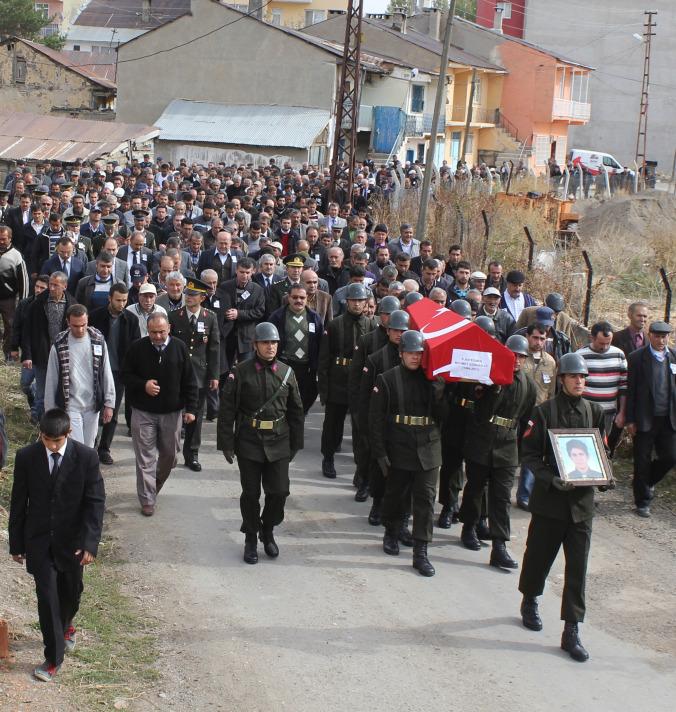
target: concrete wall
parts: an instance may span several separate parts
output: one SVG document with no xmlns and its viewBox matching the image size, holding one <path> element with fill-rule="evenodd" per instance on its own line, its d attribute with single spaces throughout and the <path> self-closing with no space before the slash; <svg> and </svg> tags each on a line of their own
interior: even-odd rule
<svg viewBox="0 0 676 712">
<path fill-rule="evenodd" d="M 236 12 L 209 0 L 202 0 L 192 4 L 192 15 L 183 16 L 120 47 L 117 78 L 118 88 L 117 118 L 124 122 L 153 124 L 173 98 L 204 100 L 225 104 L 290 105 L 324 109 L 333 112 L 336 89 L 337 64 L 333 55 L 267 24 Z M 214 28 L 234 20 L 238 22 L 202 39 L 168 52 L 157 53 L 203 34 L 207 28 Z"/>
<path fill-rule="evenodd" d="M 632 37 L 633 33 L 643 34 L 644 7 L 630 0 L 596 0 L 592 3 L 570 3 L 557 0 L 528 0 L 525 33 L 525 39 L 557 50 L 595 68 L 590 81 L 591 120 L 587 126 L 570 126 L 569 146 L 608 152 L 625 164 L 633 162 L 635 153 L 643 62 L 643 46 Z M 656 34 L 653 38 L 648 136 L 648 159 L 659 160 L 661 170 L 670 173 L 676 142 L 676 84 L 673 67 L 673 48 L 676 44 L 676 3 L 672 0 L 654 0 L 647 9 L 658 11 Z M 584 12 L 578 7 L 584 4 Z"/>
<path fill-rule="evenodd" d="M 95 110 L 98 105 L 93 93 L 99 87 L 76 73 L 54 62 L 21 41 L 0 46 L 0 105 L 5 112 L 29 112 L 41 114 L 60 113 L 71 113 L 86 114 L 86 118 L 114 119 L 114 113 L 109 111 L 98 114 Z M 13 71 L 15 56 L 24 58 L 26 62 L 26 83 L 15 83 Z"/>
</svg>

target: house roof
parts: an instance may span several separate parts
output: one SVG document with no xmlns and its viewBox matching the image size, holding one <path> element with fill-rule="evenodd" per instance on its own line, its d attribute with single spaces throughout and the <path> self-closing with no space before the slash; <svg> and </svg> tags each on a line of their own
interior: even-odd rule
<svg viewBox="0 0 676 712">
<path fill-rule="evenodd" d="M 191 0 L 152 0 L 148 20 L 143 20 L 141 0 L 89 0 L 72 24 L 94 27 L 149 29 L 160 26 L 190 12 L 191 8 Z"/>
<path fill-rule="evenodd" d="M 131 28 L 122 28 L 96 27 L 80 25 L 71 25 L 66 36 L 69 41 L 75 43 L 91 43 L 108 45 L 114 47 L 127 42 L 149 31 L 145 29 Z"/>
<path fill-rule="evenodd" d="M 88 67 L 80 66 L 74 66 L 68 57 L 60 52 L 51 49 L 42 44 L 21 38 L 11 37 L 0 43 L 2 45 L 12 42 L 21 42 L 50 59 L 54 62 L 72 71 L 86 79 L 107 89 L 116 89 L 116 85 L 114 81 L 95 75 Z"/>
<path fill-rule="evenodd" d="M 77 159 L 95 159 L 118 151 L 125 147 L 130 140 L 138 142 L 146 141 L 157 136 L 159 132 L 158 127 L 144 125 L 76 119 L 27 113 L 17 113 L 5 114 L 0 113 L 0 158 L 16 160 L 58 160 L 66 162 L 73 162 Z"/>
<path fill-rule="evenodd" d="M 77 67 L 99 79 L 104 79 L 114 83 L 116 79 L 116 54 L 106 54 L 69 50 L 61 50 L 60 54 L 62 55 L 71 67 Z"/>
<path fill-rule="evenodd" d="M 233 144 L 306 148 L 312 145 L 317 137 L 326 127 L 330 119 L 330 112 L 321 109 L 274 105 L 228 105 L 206 102 L 175 99 L 169 104 L 156 122 L 160 130 L 159 139 L 165 140 Z"/>
</svg>

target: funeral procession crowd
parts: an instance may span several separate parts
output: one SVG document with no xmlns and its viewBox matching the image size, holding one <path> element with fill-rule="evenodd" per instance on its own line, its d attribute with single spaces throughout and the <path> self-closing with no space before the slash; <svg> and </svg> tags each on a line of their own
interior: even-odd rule
<svg viewBox="0 0 676 712">
<path fill-rule="evenodd" d="M 647 303 L 635 301 L 628 308 L 628 324 L 619 331 L 603 319 L 587 329 L 570 316 L 561 293 L 530 294 L 527 274 L 493 259 L 482 272 L 464 258 L 460 244 L 440 252 L 409 225 L 373 224 L 372 202 L 387 200 L 388 168 L 359 164 L 353 189 L 341 187 L 331 201 L 327 173 L 308 165 L 174 164 L 144 156 L 144 161 L 17 164 L 0 189 L 0 306 L 5 361 L 18 363 L 30 421 L 39 426 L 40 439 L 16 453 L 9 526 L 9 553 L 34 576 L 46 659 L 34 672 L 38 679 L 50 681 L 77 640 L 74 621 L 83 587 L 82 567 L 95 559 L 102 529 L 105 495 L 100 466 L 112 466 L 111 445 L 121 429 L 133 442 L 140 512 L 151 518 L 181 450 L 185 467 L 199 473 L 203 420 L 216 421 L 218 450 L 239 468 L 245 563 L 257 564 L 259 540 L 268 558 L 280 555 L 274 532 L 283 522 L 290 489 L 289 466 L 304 445 L 304 418 L 318 398 L 324 413 L 317 477 L 337 478 L 336 461 L 348 417 L 355 465 L 353 483 L 368 526 L 383 527 L 383 553 L 397 557 L 402 547 L 411 548 L 413 568 L 427 578 L 436 574 L 427 552 L 435 526 L 446 530 L 459 521 L 461 545 L 477 553 L 489 542 L 488 564 L 507 571 L 520 568 L 509 552 L 511 493 L 516 480 L 516 505 L 532 514 L 519 582 L 523 626 L 542 629 L 537 600 L 561 546 L 566 560 L 561 612 L 564 628 L 560 646 L 579 662 L 589 658 L 577 631 L 585 615 L 585 582 L 596 491 L 615 487 L 611 472 L 600 486 L 579 486 L 560 468 L 550 431 L 597 432 L 604 451 L 590 467 L 590 475 L 611 458 L 624 432 L 633 438 L 633 492 L 636 516 L 648 518 L 656 487 L 676 462 L 676 351 L 669 345 L 671 325 L 651 316 Z M 424 369 L 425 335 L 414 328 L 413 311 L 426 300 L 505 346 L 511 384 L 429 378 Z M 567 452 L 582 480 L 589 454 L 587 440 L 569 441 Z"/>
</svg>

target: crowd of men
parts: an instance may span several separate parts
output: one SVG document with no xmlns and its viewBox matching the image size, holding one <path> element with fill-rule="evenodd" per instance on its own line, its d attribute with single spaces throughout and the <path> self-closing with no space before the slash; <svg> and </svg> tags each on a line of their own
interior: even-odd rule
<svg viewBox="0 0 676 712">
<path fill-rule="evenodd" d="M 576 629 L 584 617 L 584 583 L 594 507 L 592 487 L 575 487 L 558 471 L 547 433 L 552 428 L 598 429 L 612 455 L 625 431 L 633 438 L 635 512 L 648 518 L 656 486 L 676 463 L 676 351 L 669 346 L 670 325 L 650 318 L 647 304 L 637 301 L 628 306 L 629 326 L 619 331 L 603 319 L 587 329 L 568 314 L 562 294 L 529 294 L 526 274 L 494 260 L 480 270 L 464 258 L 462 246 L 454 244 L 442 254 L 406 224 L 390 226 L 372 221 L 370 201 L 389 187 L 388 169 L 361 165 L 352 191 L 340 189 L 337 202 L 330 200 L 323 174 L 308 166 L 175 165 L 146 157 L 125 167 L 111 163 L 17 165 L 0 191 L 0 310 L 5 360 L 18 362 L 32 422 L 40 425 L 43 452 L 66 454 L 65 438 L 97 450 L 100 464 L 112 465 L 111 446 L 122 414 L 135 451 L 138 496 L 143 516 L 151 516 L 181 449 L 186 467 L 199 472 L 202 422 L 217 420 L 218 449 L 240 468 L 244 561 L 255 565 L 259 538 L 268 557 L 280 555 L 273 530 L 281 524 L 290 487 L 289 464 L 304 444 L 304 419 L 318 398 L 324 409 L 321 474 L 333 480 L 348 415 L 351 425 L 356 502 L 369 501 L 368 524 L 384 527 L 383 551 L 392 556 L 411 546 L 414 568 L 426 577 L 436 573 L 426 551 L 435 526 L 446 529 L 461 521 L 460 541 L 474 552 L 490 541 L 489 565 L 508 570 L 519 568 L 508 550 L 512 488 L 519 472 L 516 504 L 533 515 L 520 580 L 524 626 L 541 629 L 536 599 L 561 545 L 568 561 L 561 618 L 566 622 L 561 646 L 577 660 L 587 659 Z M 514 353 L 514 381 L 506 387 L 429 381 L 422 368 L 425 339 L 411 327 L 408 307 L 425 297 L 471 321 Z M 48 666 L 37 677 L 50 680 L 63 659 L 63 645 L 54 646 L 55 604 L 40 607 Z M 19 487 L 13 500 L 10 552 L 22 562 L 27 548 L 22 530 L 28 489 Z M 67 642 L 74 644 L 73 614 L 77 609 L 71 592 L 61 617 Z M 37 598 L 48 596 L 49 578 L 42 570 Z M 63 470 L 57 458 L 44 471 Z M 442 508 L 435 518 L 436 495 Z"/>
</svg>

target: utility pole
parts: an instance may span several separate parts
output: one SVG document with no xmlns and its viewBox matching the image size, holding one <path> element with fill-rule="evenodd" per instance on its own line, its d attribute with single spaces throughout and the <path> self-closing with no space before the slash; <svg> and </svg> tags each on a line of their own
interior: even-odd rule
<svg viewBox="0 0 676 712">
<path fill-rule="evenodd" d="M 453 22 L 455 14 L 456 0 L 451 0 L 443 40 L 443 44 L 437 88 L 433 113 L 432 126 L 426 159 L 416 232 L 416 237 L 420 240 L 425 239 L 426 225 L 426 219 L 436 146 L 438 126 L 442 108 L 444 109 L 444 120 L 447 93 L 446 80 L 448 65 L 448 57 L 450 49 Z M 445 131 L 445 119 L 444 121 L 444 133 Z"/>
<path fill-rule="evenodd" d="M 346 17 L 346 25 L 340 83 L 337 100 L 335 129 L 330 172 L 330 199 L 334 198 L 337 187 L 337 182 L 340 176 L 339 165 L 341 161 L 345 161 L 348 184 L 351 184 L 354 174 L 361 82 L 361 33 L 363 9 L 363 0 L 349 0 Z"/>
<path fill-rule="evenodd" d="M 653 18 L 657 15 L 657 11 L 644 11 L 646 21 L 644 25 L 645 30 L 643 35 L 644 41 L 644 63 L 639 117 L 636 147 L 636 163 L 639 167 L 641 185 L 645 189 L 646 179 L 647 139 L 650 73 L 651 51 L 651 40 L 655 33 L 656 23 Z"/>
<path fill-rule="evenodd" d="M 477 70 L 474 68 L 472 72 L 470 89 L 465 128 L 463 139 L 461 156 L 463 161 L 465 160 L 470 129 L 473 116 L 473 108 L 477 78 Z"/>
<path fill-rule="evenodd" d="M 248 14 L 253 17 L 262 21 L 263 19 L 263 9 L 262 0 L 248 0 Z"/>
</svg>

